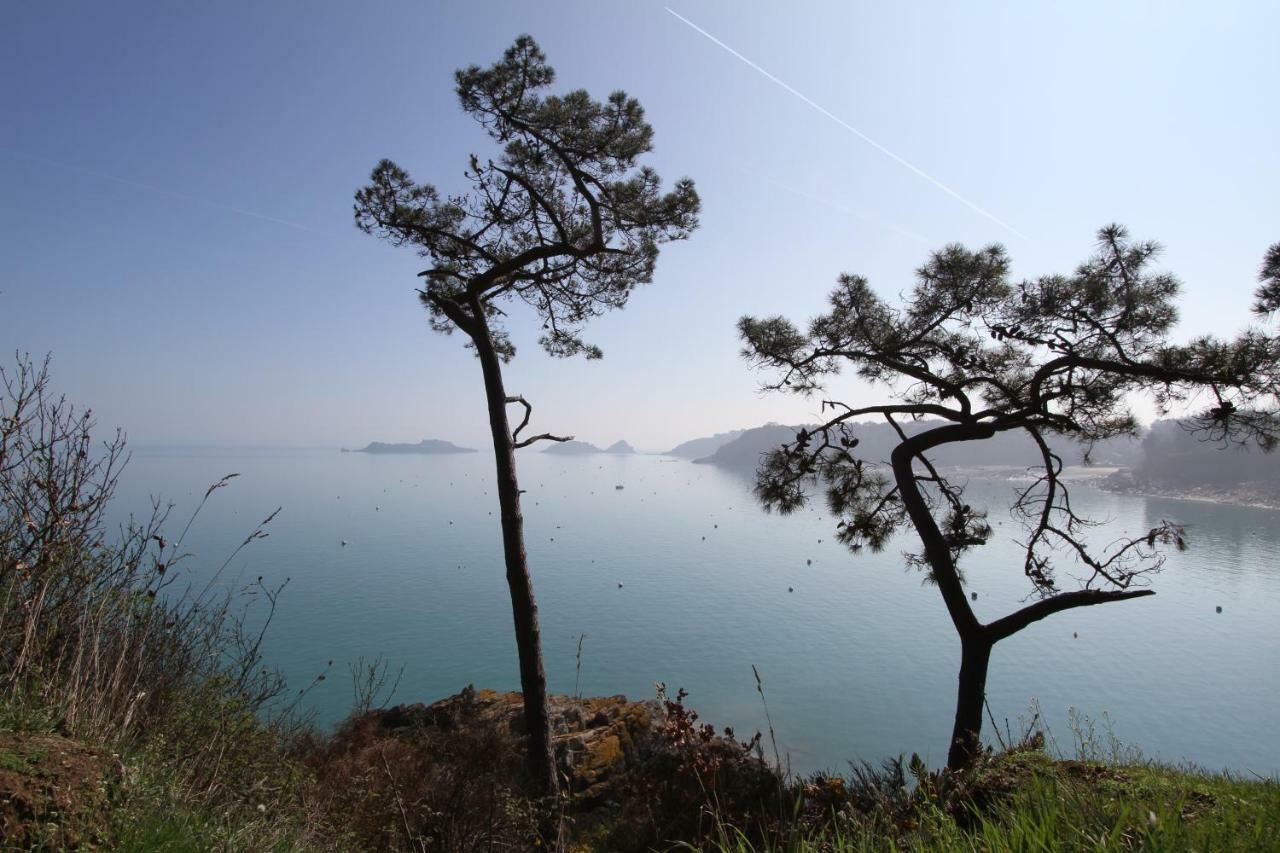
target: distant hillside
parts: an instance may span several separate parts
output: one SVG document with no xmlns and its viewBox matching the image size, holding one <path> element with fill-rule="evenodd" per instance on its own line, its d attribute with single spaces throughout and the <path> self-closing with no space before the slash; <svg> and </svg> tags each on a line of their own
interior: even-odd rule
<svg viewBox="0 0 1280 853">
<path fill-rule="evenodd" d="M 1109 486 L 1122 490 L 1132 490 L 1247 502 L 1280 503 L 1280 454 L 1263 452 L 1255 446 L 1224 445 L 1220 442 L 1206 441 L 1203 435 L 1190 432 L 1181 421 L 1163 420 L 1155 422 L 1142 442 L 1142 459 L 1130 471 L 1118 474 L 1107 482 Z"/>
<path fill-rule="evenodd" d="M 379 454 L 442 454 L 475 453 L 475 449 L 460 447 L 445 440 L 427 439 L 415 444 L 409 443 L 394 443 L 372 442 L 364 448 L 351 452 L 359 452 Z"/>
<path fill-rule="evenodd" d="M 635 449 L 625 440 L 619 440 L 604 450 L 605 453 L 614 454 L 632 454 L 636 453 Z"/>
<path fill-rule="evenodd" d="M 939 465 L 949 467 L 1025 467 L 1040 464 L 1040 455 L 1032 440 L 1023 433 L 1001 433 L 990 439 L 942 447 L 930 454 L 930 459 Z M 771 424 L 745 431 L 707 457 L 694 460 L 697 464 L 709 464 L 747 474 L 754 473 L 762 454 L 792 440 L 800 427 Z M 851 425 L 852 434 L 860 441 L 854 454 L 870 462 L 887 462 L 890 454 L 900 440 L 896 432 L 888 423 L 860 422 Z M 1091 456 L 1092 464 L 1132 464 L 1141 448 L 1137 440 L 1124 439 L 1105 443 L 1095 448 Z M 1083 447 L 1051 435 L 1049 442 L 1061 455 L 1066 465 L 1078 465 L 1083 463 Z M 903 423 L 903 430 L 910 435 L 943 423 L 935 420 Z"/>
<path fill-rule="evenodd" d="M 578 455 L 597 454 L 603 452 L 600 448 L 590 443 L 582 441 L 570 441 L 566 442 L 553 442 L 541 452 L 552 454 L 563 455 Z"/>
<path fill-rule="evenodd" d="M 739 431 L 738 436 L 720 446 L 715 452 L 708 456 L 693 460 L 697 464 L 709 464 L 743 473 L 754 473 L 761 455 L 767 451 L 793 440 L 799 427 L 782 425 L 774 423 L 752 429 Z"/>
<path fill-rule="evenodd" d="M 746 430 L 738 429 L 701 438 L 686 441 L 667 451 L 667 455 L 690 459 L 698 459 L 712 455 L 725 445 L 742 435 Z"/>
</svg>

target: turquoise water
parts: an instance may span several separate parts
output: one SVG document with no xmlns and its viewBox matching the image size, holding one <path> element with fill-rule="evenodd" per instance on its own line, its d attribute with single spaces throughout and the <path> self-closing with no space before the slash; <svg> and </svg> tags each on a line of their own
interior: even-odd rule
<svg viewBox="0 0 1280 853">
<path fill-rule="evenodd" d="M 651 697 L 656 680 L 684 689 L 704 720 L 747 734 L 766 725 L 751 666 L 759 668 L 780 748 L 796 770 L 842 769 L 847 761 L 917 751 L 936 764 L 945 757 L 959 654 L 956 640 L 937 592 L 901 566 L 906 539 L 875 555 L 853 556 L 833 540 L 833 523 L 821 507 L 787 518 L 764 514 L 754 503 L 745 479 L 711 467 L 662 456 L 555 457 L 525 450 L 520 457 L 528 549 L 540 607 L 547 673 L 553 692 L 573 693 L 578 636 L 582 635 L 581 692 Z M 118 492 L 117 511 L 145 512 L 151 493 L 174 501 L 177 531 L 208 485 L 229 472 L 242 475 L 214 496 L 188 536 L 189 570 L 198 577 L 219 565 L 262 517 L 283 506 L 269 533 L 232 561 L 229 578 L 290 580 L 266 643 L 267 658 L 301 688 L 335 662 L 308 700 L 322 722 L 335 722 L 351 707 L 347 661 L 382 656 L 405 671 L 394 701 L 432 701 L 468 685 L 516 690 L 518 679 L 489 455 L 380 456 L 323 450 L 145 449 L 136 451 Z M 1270 775 L 1280 771 L 1276 705 L 1280 690 L 1280 514 L 1263 510 L 1116 495 L 1076 486 L 1077 507 L 1115 523 L 1098 535 L 1144 530 L 1164 519 L 1188 524 L 1192 550 L 1173 555 L 1154 583 L 1155 597 L 1061 613 L 996 646 L 990 671 L 989 700 L 994 718 L 1015 727 L 1034 699 L 1063 747 L 1071 746 L 1068 708 L 1112 720 L 1116 736 L 1153 757 Z M 966 572 L 980 618 L 992 619 L 1017 606 L 1029 591 L 1014 546 L 991 545 L 967 559 Z M 1007 483 L 974 483 L 970 502 L 1005 498 L 1014 487 Z M 1001 535 L 1018 530 L 992 513 Z"/>
</svg>

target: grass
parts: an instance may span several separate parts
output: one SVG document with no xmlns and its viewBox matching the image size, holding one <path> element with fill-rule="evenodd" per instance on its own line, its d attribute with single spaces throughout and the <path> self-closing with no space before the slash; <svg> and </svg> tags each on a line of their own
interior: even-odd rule
<svg viewBox="0 0 1280 853">
<path fill-rule="evenodd" d="M 760 842 L 722 821 L 707 844 L 679 844 L 681 850 L 710 850 L 719 853 L 861 853 L 875 851 L 972 851 L 976 853 L 1025 853 L 1035 851 L 1280 851 L 1280 784 L 1275 780 L 1246 780 L 1233 775 L 1148 763 L 1121 765 L 1075 761 L 1055 762 L 1042 753 L 1008 753 L 996 757 L 985 772 L 997 776 L 1011 771 L 1016 787 L 984 809 L 969 803 L 959 813 L 943 798 L 929 792 L 919 797 L 908 814 L 887 821 L 884 814 L 835 813 L 825 824 L 780 840 Z"/>
</svg>

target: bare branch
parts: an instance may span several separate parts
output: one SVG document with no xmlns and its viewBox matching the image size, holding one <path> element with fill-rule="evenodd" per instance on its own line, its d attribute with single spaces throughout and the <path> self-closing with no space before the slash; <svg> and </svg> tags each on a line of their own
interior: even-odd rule
<svg viewBox="0 0 1280 853">
<path fill-rule="evenodd" d="M 1048 616 L 1068 609 L 1154 595 L 1155 591 L 1150 589 L 1134 590 L 1100 590 L 1093 589 L 1065 592 L 1035 602 L 1011 614 L 986 625 L 984 631 L 993 642 L 1003 639 Z"/>
<path fill-rule="evenodd" d="M 529 446 L 537 441 L 546 440 L 556 442 L 568 442 L 574 440 L 574 436 L 555 436 L 547 433 L 543 433 L 513 444 L 513 449 L 518 449 Z"/>
<path fill-rule="evenodd" d="M 556 436 L 546 433 L 530 437 L 522 441 L 518 440 L 519 433 L 528 425 L 532 412 L 532 406 L 522 395 L 510 395 L 506 397 L 507 404 L 518 403 L 524 407 L 524 415 L 519 425 L 512 431 L 511 438 L 513 445 L 513 449 L 519 449 L 530 445 L 538 441 L 545 440 L 557 442 L 567 442 L 573 440 L 574 436 Z"/>
<path fill-rule="evenodd" d="M 531 417 L 532 407 L 523 396 L 517 395 L 510 395 L 506 397 L 506 403 L 520 403 L 524 408 L 524 416 L 520 423 L 512 432 L 511 437 L 513 442 L 518 441 L 519 434 L 528 423 Z"/>
</svg>

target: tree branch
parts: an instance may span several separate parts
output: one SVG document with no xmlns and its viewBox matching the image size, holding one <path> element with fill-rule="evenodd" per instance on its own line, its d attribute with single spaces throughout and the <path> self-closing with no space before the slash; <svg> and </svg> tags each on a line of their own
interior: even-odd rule
<svg viewBox="0 0 1280 853">
<path fill-rule="evenodd" d="M 517 442 L 519 433 L 528 423 L 531 417 L 532 407 L 522 395 L 511 395 L 506 397 L 505 402 L 509 404 L 514 403 L 519 403 L 524 407 L 525 411 L 523 418 L 519 425 L 513 430 L 511 437 L 513 442 Z"/>
<path fill-rule="evenodd" d="M 1154 595 L 1154 590 L 1145 589 L 1141 590 L 1081 590 L 1063 593 L 1036 602 L 984 626 L 984 631 L 993 643 L 1008 637 L 1035 622 L 1067 609 Z"/>
<path fill-rule="evenodd" d="M 419 291 L 451 321 L 460 329 L 474 340 L 479 332 L 477 324 L 483 322 L 482 316 L 470 317 L 455 300 L 432 293 L 427 289 Z"/>
<path fill-rule="evenodd" d="M 555 436 L 548 433 L 543 433 L 513 444 L 513 449 L 519 449 L 530 445 L 541 440 L 547 440 L 557 442 L 568 442 L 574 440 L 574 436 Z"/>
<path fill-rule="evenodd" d="M 513 449 L 520 449 L 541 440 L 547 440 L 557 442 L 565 442 L 573 440 L 573 436 L 561 437 L 546 433 L 530 437 L 522 441 L 518 441 L 519 434 L 529 422 L 532 412 L 531 404 L 521 395 L 510 395 L 505 398 L 507 404 L 516 403 L 521 404 L 525 410 L 523 418 L 519 425 L 512 431 L 511 438 L 513 445 Z"/>
</svg>

